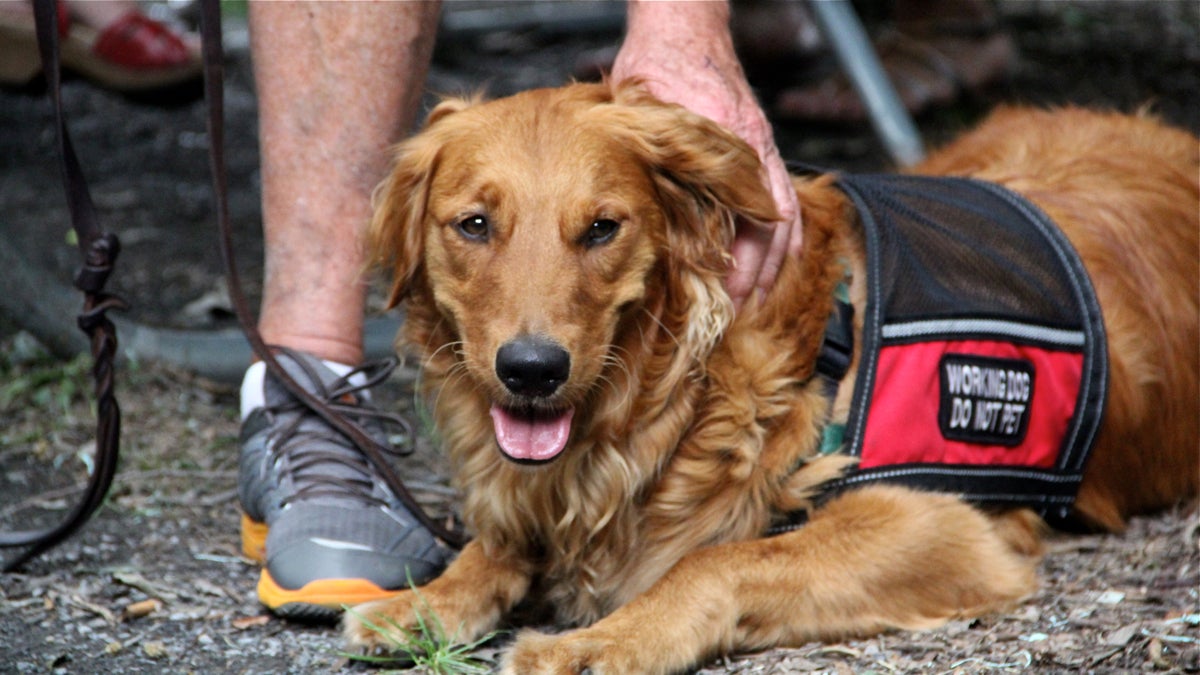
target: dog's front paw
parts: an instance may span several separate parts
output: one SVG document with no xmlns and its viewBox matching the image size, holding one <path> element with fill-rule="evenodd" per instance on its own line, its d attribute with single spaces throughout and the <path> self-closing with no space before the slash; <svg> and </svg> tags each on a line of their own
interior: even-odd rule
<svg viewBox="0 0 1200 675">
<path fill-rule="evenodd" d="M 342 634 L 348 646 L 369 653 L 389 651 L 395 649 L 395 641 L 387 639 L 389 634 L 399 634 L 399 626 L 408 626 L 412 621 L 412 603 L 407 598 L 411 593 L 402 593 L 394 597 L 360 604 L 347 610 L 342 619 Z"/>
<path fill-rule="evenodd" d="M 504 658 L 500 672 L 504 675 L 616 675 L 625 673 L 646 672 L 643 665 L 629 659 L 630 655 L 624 647 L 600 636 L 592 635 L 585 629 L 562 635 L 548 635 L 530 631 L 523 632 Z"/>
</svg>

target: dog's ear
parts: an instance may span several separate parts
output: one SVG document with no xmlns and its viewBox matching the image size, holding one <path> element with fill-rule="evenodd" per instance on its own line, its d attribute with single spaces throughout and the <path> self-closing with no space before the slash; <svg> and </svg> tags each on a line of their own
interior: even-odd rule
<svg viewBox="0 0 1200 675">
<path fill-rule="evenodd" d="M 708 352 L 733 318 L 732 304 L 722 285 L 730 264 L 729 252 L 737 222 L 753 227 L 777 221 L 779 216 L 757 153 L 747 144 L 722 126 L 679 105 L 664 103 L 653 96 L 636 80 L 613 85 L 611 105 L 596 106 L 596 114 L 608 116 L 611 132 L 633 150 L 651 172 L 668 220 L 662 243 L 671 295 L 680 300 L 677 309 L 685 313 L 686 340 L 698 355 Z"/>
<path fill-rule="evenodd" d="M 370 261 L 391 271 L 392 281 L 388 304 L 389 308 L 399 303 L 408 292 L 420 268 L 424 240 L 423 229 L 430 180 L 436 169 L 440 152 L 445 140 L 439 132 L 439 124 L 448 117 L 474 104 L 474 100 L 454 98 L 442 101 L 427 116 L 424 131 L 396 146 L 393 167 L 390 174 L 376 189 L 373 195 L 373 216 L 367 230 L 366 239 Z"/>
<path fill-rule="evenodd" d="M 607 113 L 613 117 L 614 133 L 624 138 L 652 170 L 666 208 L 670 209 L 672 245 L 679 244 L 683 253 L 696 248 L 689 257 L 697 262 L 711 260 L 711 256 L 726 253 L 733 237 L 734 224 L 739 218 L 750 224 L 767 224 L 779 219 L 774 201 L 766 186 L 766 177 L 757 154 L 750 146 L 724 127 L 679 105 L 664 103 L 650 94 L 640 82 L 634 80 L 615 85 L 613 89 L 613 104 Z"/>
</svg>

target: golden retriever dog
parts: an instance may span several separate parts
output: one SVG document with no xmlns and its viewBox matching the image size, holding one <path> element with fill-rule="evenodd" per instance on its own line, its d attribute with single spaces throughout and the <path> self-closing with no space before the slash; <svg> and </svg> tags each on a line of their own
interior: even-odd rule
<svg viewBox="0 0 1200 675">
<path fill-rule="evenodd" d="M 494 101 L 446 100 L 430 113 L 425 130 L 399 146 L 394 171 L 380 188 L 370 236 L 376 258 L 394 274 L 393 302 L 407 307 L 404 338 L 422 357 L 424 392 L 462 494 L 462 517 L 474 538 L 440 576 L 420 589 L 361 606 L 344 620 L 347 640 L 364 649 L 384 644 L 363 619 L 414 624 L 414 610 L 436 614 L 448 632 L 466 641 L 491 631 L 515 607 L 547 610 L 562 633 L 521 632 L 503 659 L 503 673 L 675 673 L 719 654 L 931 626 L 1012 606 L 1033 590 L 1044 520 L 1028 508 L 980 507 L 955 494 L 878 481 L 827 494 L 823 486 L 854 469 L 852 457 L 818 451 L 823 427 L 847 419 L 861 356 L 857 339 L 850 371 L 833 393 L 814 369 L 839 283 L 846 283 L 858 331 L 868 308 L 861 216 L 830 174 L 795 178 L 804 227 L 803 253 L 785 262 L 771 291 L 735 312 L 723 286 L 735 222 L 770 223 L 777 218 L 755 151 L 711 121 L 655 99 L 636 83 L 603 83 L 530 91 Z M 914 173 L 975 177 L 1007 186 L 1048 213 L 1080 254 L 1103 310 L 1109 364 L 1107 406 L 1071 512 L 1076 524 L 1119 532 L 1129 516 L 1172 505 L 1197 494 L 1200 247 L 1198 140 L 1143 115 L 1006 109 L 919 166 Z M 807 511 L 807 522 L 776 536 L 764 535 L 782 516 Z"/>
</svg>

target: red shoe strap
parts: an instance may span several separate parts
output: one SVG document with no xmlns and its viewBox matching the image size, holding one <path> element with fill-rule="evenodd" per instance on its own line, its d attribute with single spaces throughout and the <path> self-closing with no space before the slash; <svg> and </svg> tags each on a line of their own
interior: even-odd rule
<svg viewBox="0 0 1200 675">
<path fill-rule="evenodd" d="M 107 26 L 99 35 L 93 47 L 93 52 L 107 61 L 121 66 L 144 69 L 170 68 L 187 64 L 191 56 L 186 46 L 180 38 L 166 26 L 147 17 L 134 9 Z"/>
</svg>

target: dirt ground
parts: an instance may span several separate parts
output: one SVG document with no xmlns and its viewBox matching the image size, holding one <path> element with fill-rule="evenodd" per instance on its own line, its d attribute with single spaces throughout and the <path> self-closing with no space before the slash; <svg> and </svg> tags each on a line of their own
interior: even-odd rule
<svg viewBox="0 0 1200 675">
<path fill-rule="evenodd" d="M 119 373 L 119 397 L 125 413 L 121 468 L 107 503 L 82 532 L 17 573 L 0 575 L 0 673 L 256 673 L 359 672 L 366 667 L 346 660 L 333 627 L 289 624 L 267 615 L 255 599 L 256 567 L 238 552 L 236 494 L 236 399 L 232 388 L 159 364 L 130 362 Z M 1200 672 L 1200 524 L 1195 504 L 1135 521 L 1119 536 L 1055 536 L 1042 566 L 1044 583 L 1036 594 L 1011 612 L 925 631 L 731 657 L 708 664 L 699 673 L 1078 672 Z M 63 92 L 75 140 L 106 225 L 119 233 L 126 248 L 112 286 L 135 303 L 132 318 L 149 324 L 208 328 L 228 325 L 217 293 L 219 265 L 212 232 L 202 104 L 186 100 L 165 106 L 130 100 L 72 79 Z M 923 136 L 932 144 L 949 137 L 998 103 L 1082 104 L 1132 110 L 1146 103 L 1172 123 L 1200 132 L 1200 5 L 1193 1 L 1093 2 L 1002 0 L 998 5 L 1022 55 L 1009 81 L 918 120 Z M 90 459 L 93 416 L 83 362 L 46 358 L 15 316 L 0 317 L 0 526 L 7 530 L 48 523 L 69 506 Z M 75 266 L 73 249 L 63 243 L 64 213 L 46 103 L 36 88 L 0 91 L 0 222 L 4 244 L 64 280 Z M 544 30 L 516 30 L 442 41 L 428 87 L 433 93 L 486 89 L 494 95 L 565 82 L 580 59 L 617 39 L 605 29 L 561 34 Z M 243 35 L 234 22 L 227 94 L 233 217 L 241 234 L 239 248 L 247 279 L 257 279 L 260 252 L 255 102 Z M 778 120 L 777 133 L 785 157 L 838 168 L 881 169 L 889 164 L 878 142 L 867 129 L 817 127 Z M 435 450 L 424 446 L 399 468 L 419 496 L 439 510 L 453 507 Z M 386 386 L 385 398 L 402 410 L 411 408 L 412 371 L 401 369 Z M 754 73 L 766 101 L 787 73 L 777 67 Z M 3 292 L 38 295 L 43 288 L 6 288 Z M 499 648 L 491 644 L 477 654 L 487 662 Z"/>
</svg>

